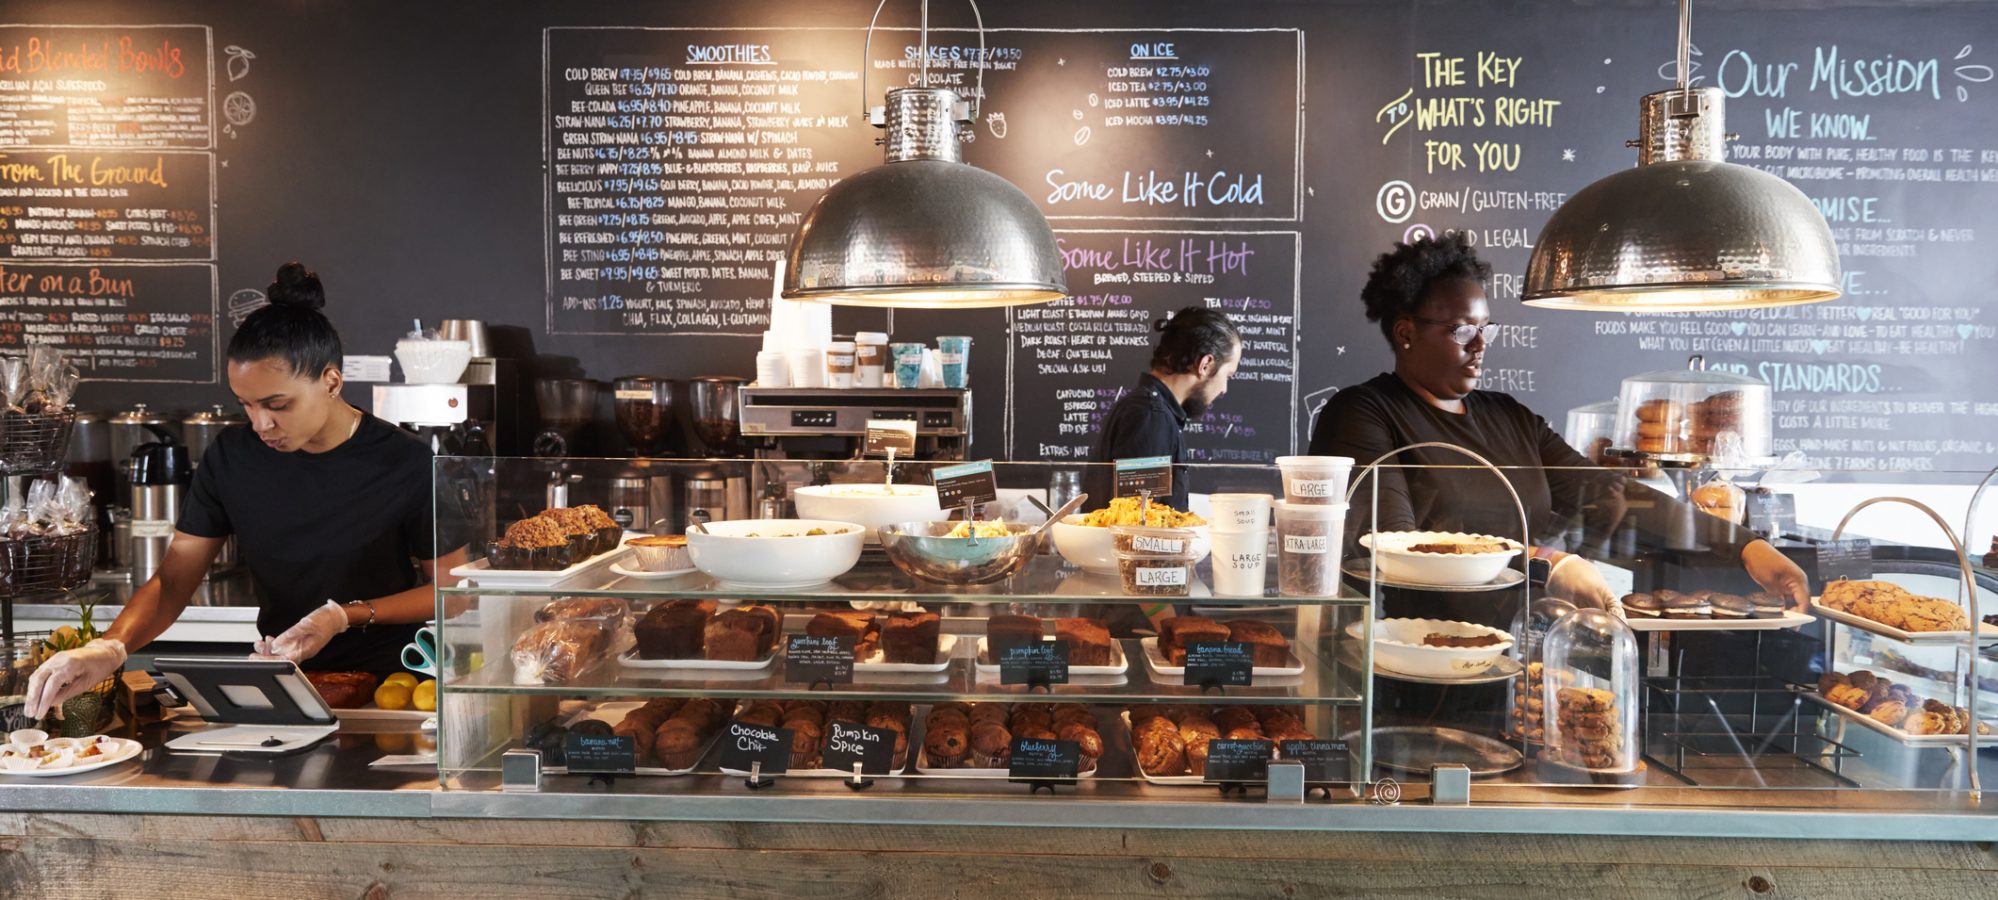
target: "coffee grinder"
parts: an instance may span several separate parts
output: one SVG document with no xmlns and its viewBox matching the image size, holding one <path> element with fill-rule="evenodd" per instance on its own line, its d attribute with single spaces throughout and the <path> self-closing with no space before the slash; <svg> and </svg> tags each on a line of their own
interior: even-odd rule
<svg viewBox="0 0 1998 900">
<path fill-rule="evenodd" d="M 741 394 L 748 379 L 732 376 L 699 376 L 690 383 L 690 404 L 695 434 L 705 447 L 709 458 L 717 461 L 705 471 L 689 474 L 684 484 L 682 519 L 694 516 L 698 510 L 714 520 L 750 518 L 749 465 L 733 461 L 744 457 L 741 441 Z"/>
<path fill-rule="evenodd" d="M 626 376 L 613 381 L 613 407 L 618 430 L 630 447 L 634 457 L 629 468 L 611 481 L 608 511 L 625 528 L 651 532 L 662 526 L 670 528 L 674 478 L 663 466 L 655 466 L 649 458 L 657 455 L 663 450 L 672 427 L 677 406 L 674 398 L 676 385 L 672 380 L 648 376 Z"/>
</svg>

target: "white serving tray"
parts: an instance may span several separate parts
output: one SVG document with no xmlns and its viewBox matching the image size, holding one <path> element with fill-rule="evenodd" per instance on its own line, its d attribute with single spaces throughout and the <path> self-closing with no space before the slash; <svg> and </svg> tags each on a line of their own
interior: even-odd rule
<svg viewBox="0 0 1998 900">
<path fill-rule="evenodd" d="M 1633 632 L 1750 631 L 1761 631 L 1795 629 L 1814 620 L 1812 616 L 1796 610 L 1787 610 L 1783 616 L 1775 618 L 1682 618 L 1629 616 L 1619 602 L 1614 612 L 1623 619 Z"/>
<path fill-rule="evenodd" d="M 754 661 L 710 660 L 703 658 L 665 659 L 643 659 L 638 656 L 636 648 L 619 657 L 618 662 L 624 668 L 652 671 L 760 671 L 769 668 L 779 654 L 778 646 L 774 643 L 769 653 L 762 660 Z"/>
<path fill-rule="evenodd" d="M 855 674 L 887 674 L 891 673 L 932 674 L 943 672 L 949 667 L 958 642 L 957 635 L 945 633 L 939 635 L 937 653 L 938 662 L 931 664 L 895 663 L 885 662 L 885 650 L 879 647 L 867 660 L 855 662 Z"/>
<path fill-rule="evenodd" d="M 931 766 L 928 761 L 926 748 L 919 750 L 914 771 L 920 774 L 930 776 L 993 779 L 1005 779 L 1010 777 L 1010 770 L 1005 768 L 975 768 L 961 767 L 955 768 Z M 1097 765 L 1085 769 L 1079 768 L 1077 779 L 1093 779 L 1100 764 L 1100 759 Z M 1064 781 L 1067 779 L 1052 779 L 1056 781 Z"/>
<path fill-rule="evenodd" d="M 1909 644 L 1961 644 L 1972 636 L 1969 631 L 1908 632 L 1847 612 L 1823 606 L 1819 598 L 1813 596 L 1810 610 L 1819 617 L 1839 622 L 1864 631 Z M 1998 627 L 1983 623 L 1978 635 L 1980 641 L 1998 640 Z"/>
<path fill-rule="evenodd" d="M 1128 670 L 1128 662 L 1122 646 L 1122 641 L 1113 639 L 1111 643 L 1113 651 L 1113 663 L 1105 666 L 1095 666 L 1069 665 L 1069 675 L 1115 676 L 1127 674 Z M 988 650 L 987 638 L 979 637 L 977 645 L 977 654 L 975 658 L 976 671 L 980 675 L 1000 676 L 1002 666 L 986 661 Z M 1055 636 L 1043 636 L 1043 642 L 1056 640 Z"/>
<path fill-rule="evenodd" d="M 1184 677 L 1185 667 L 1170 664 L 1159 649 L 1157 637 L 1146 637 L 1141 639 L 1141 645 L 1144 651 L 1147 664 L 1154 675 L 1162 675 Z M 1283 667 L 1270 667 L 1256 666 L 1252 668 L 1252 676 L 1258 678 L 1302 675 L 1305 664 L 1297 657 L 1294 648 L 1288 651 L 1292 665 Z"/>
<path fill-rule="evenodd" d="M 1798 687 L 1795 691 L 1806 700 L 1836 712 L 1847 720 L 1854 721 L 1903 745 L 1914 747 L 1937 746 L 1968 746 L 1969 735 L 1911 735 L 1897 727 L 1880 722 L 1865 714 L 1833 703 L 1814 690 Z M 1980 746 L 1998 746 L 1998 736 L 1984 735 Z"/>
<path fill-rule="evenodd" d="M 99 758 L 83 764 L 59 768 L 26 770 L 0 770 L 0 775 L 28 777 L 53 777 L 79 774 L 98 770 L 133 759 L 142 752 L 143 746 L 136 741 L 119 738 L 110 738 L 119 743 L 114 751 Z"/>
<path fill-rule="evenodd" d="M 690 566 L 685 568 L 658 572 L 627 568 L 621 563 L 614 563 L 609 567 L 612 573 L 629 578 L 650 580 L 671 578 L 698 573 L 698 569 Z"/>
<path fill-rule="evenodd" d="M 535 587 L 554 585 L 600 569 L 633 552 L 621 543 L 618 547 L 560 570 L 520 570 L 491 568 L 489 559 L 482 559 L 454 568 L 448 573 L 455 577 L 471 580 L 476 586 L 496 588 Z M 626 539 L 635 535 L 630 532 L 626 532 Z"/>
<path fill-rule="evenodd" d="M 570 719 L 569 724 L 585 719 L 594 719 L 614 726 L 629 712 L 645 704 L 638 701 L 618 701 L 601 704 L 580 716 Z M 725 725 L 717 730 L 704 744 L 694 757 L 694 764 L 682 769 L 672 769 L 656 766 L 638 765 L 634 770 L 637 775 L 658 776 L 678 776 L 690 774 L 697 770 L 701 760 L 706 757 L 726 729 Z M 568 774 L 565 765 L 545 769 L 550 774 Z"/>
</svg>

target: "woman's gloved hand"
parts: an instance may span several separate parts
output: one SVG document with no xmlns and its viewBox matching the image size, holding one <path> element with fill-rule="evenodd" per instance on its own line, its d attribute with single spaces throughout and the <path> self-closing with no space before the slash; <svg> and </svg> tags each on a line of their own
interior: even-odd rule
<svg viewBox="0 0 1998 900">
<path fill-rule="evenodd" d="M 329 599 L 326 604 L 314 610 L 299 622 L 270 641 L 268 647 L 258 647 L 258 652 L 295 662 L 302 662 L 318 654 L 331 639 L 348 628 L 349 622 L 346 612 L 339 604 Z"/>
<path fill-rule="evenodd" d="M 1808 576 L 1799 566 L 1765 540 L 1756 540 L 1746 545 L 1739 556 L 1745 573 L 1769 594 L 1784 599 L 1793 611 L 1807 611 L 1810 597 Z"/>
<path fill-rule="evenodd" d="M 1564 554 L 1554 561 L 1548 575 L 1545 590 L 1548 595 L 1570 601 L 1579 607 L 1609 610 L 1616 598 L 1596 566 L 1588 560 L 1576 554 Z"/>
<path fill-rule="evenodd" d="M 25 713 L 28 718 L 38 720 L 54 707 L 111 677 L 127 659 L 128 654 L 123 643 L 115 639 L 97 638 L 78 648 L 58 653 L 37 667 L 27 687 Z"/>
</svg>

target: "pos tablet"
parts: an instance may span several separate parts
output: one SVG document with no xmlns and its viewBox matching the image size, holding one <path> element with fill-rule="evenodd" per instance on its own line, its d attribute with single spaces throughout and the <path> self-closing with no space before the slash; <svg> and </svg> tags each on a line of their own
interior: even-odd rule
<svg viewBox="0 0 1998 900">
<path fill-rule="evenodd" d="M 337 717 L 294 662 L 283 660 L 253 660 L 238 658 L 158 658 L 153 667 L 159 679 L 189 703 L 209 726 L 166 742 L 170 750 L 191 753 L 226 753 L 283 754 L 305 750 L 338 731 Z"/>
</svg>

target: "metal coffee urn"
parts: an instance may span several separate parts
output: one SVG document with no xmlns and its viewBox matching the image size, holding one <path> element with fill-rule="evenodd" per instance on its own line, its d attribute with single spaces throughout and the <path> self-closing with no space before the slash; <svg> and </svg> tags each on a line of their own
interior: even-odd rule
<svg viewBox="0 0 1998 900">
<path fill-rule="evenodd" d="M 181 500 L 192 479 L 192 467 L 186 446 L 182 444 L 163 426 L 147 425 L 157 440 L 140 445 L 133 450 L 130 469 L 132 512 L 128 555 L 133 583 L 139 586 L 151 577 L 163 561 L 174 532 Z"/>
</svg>

